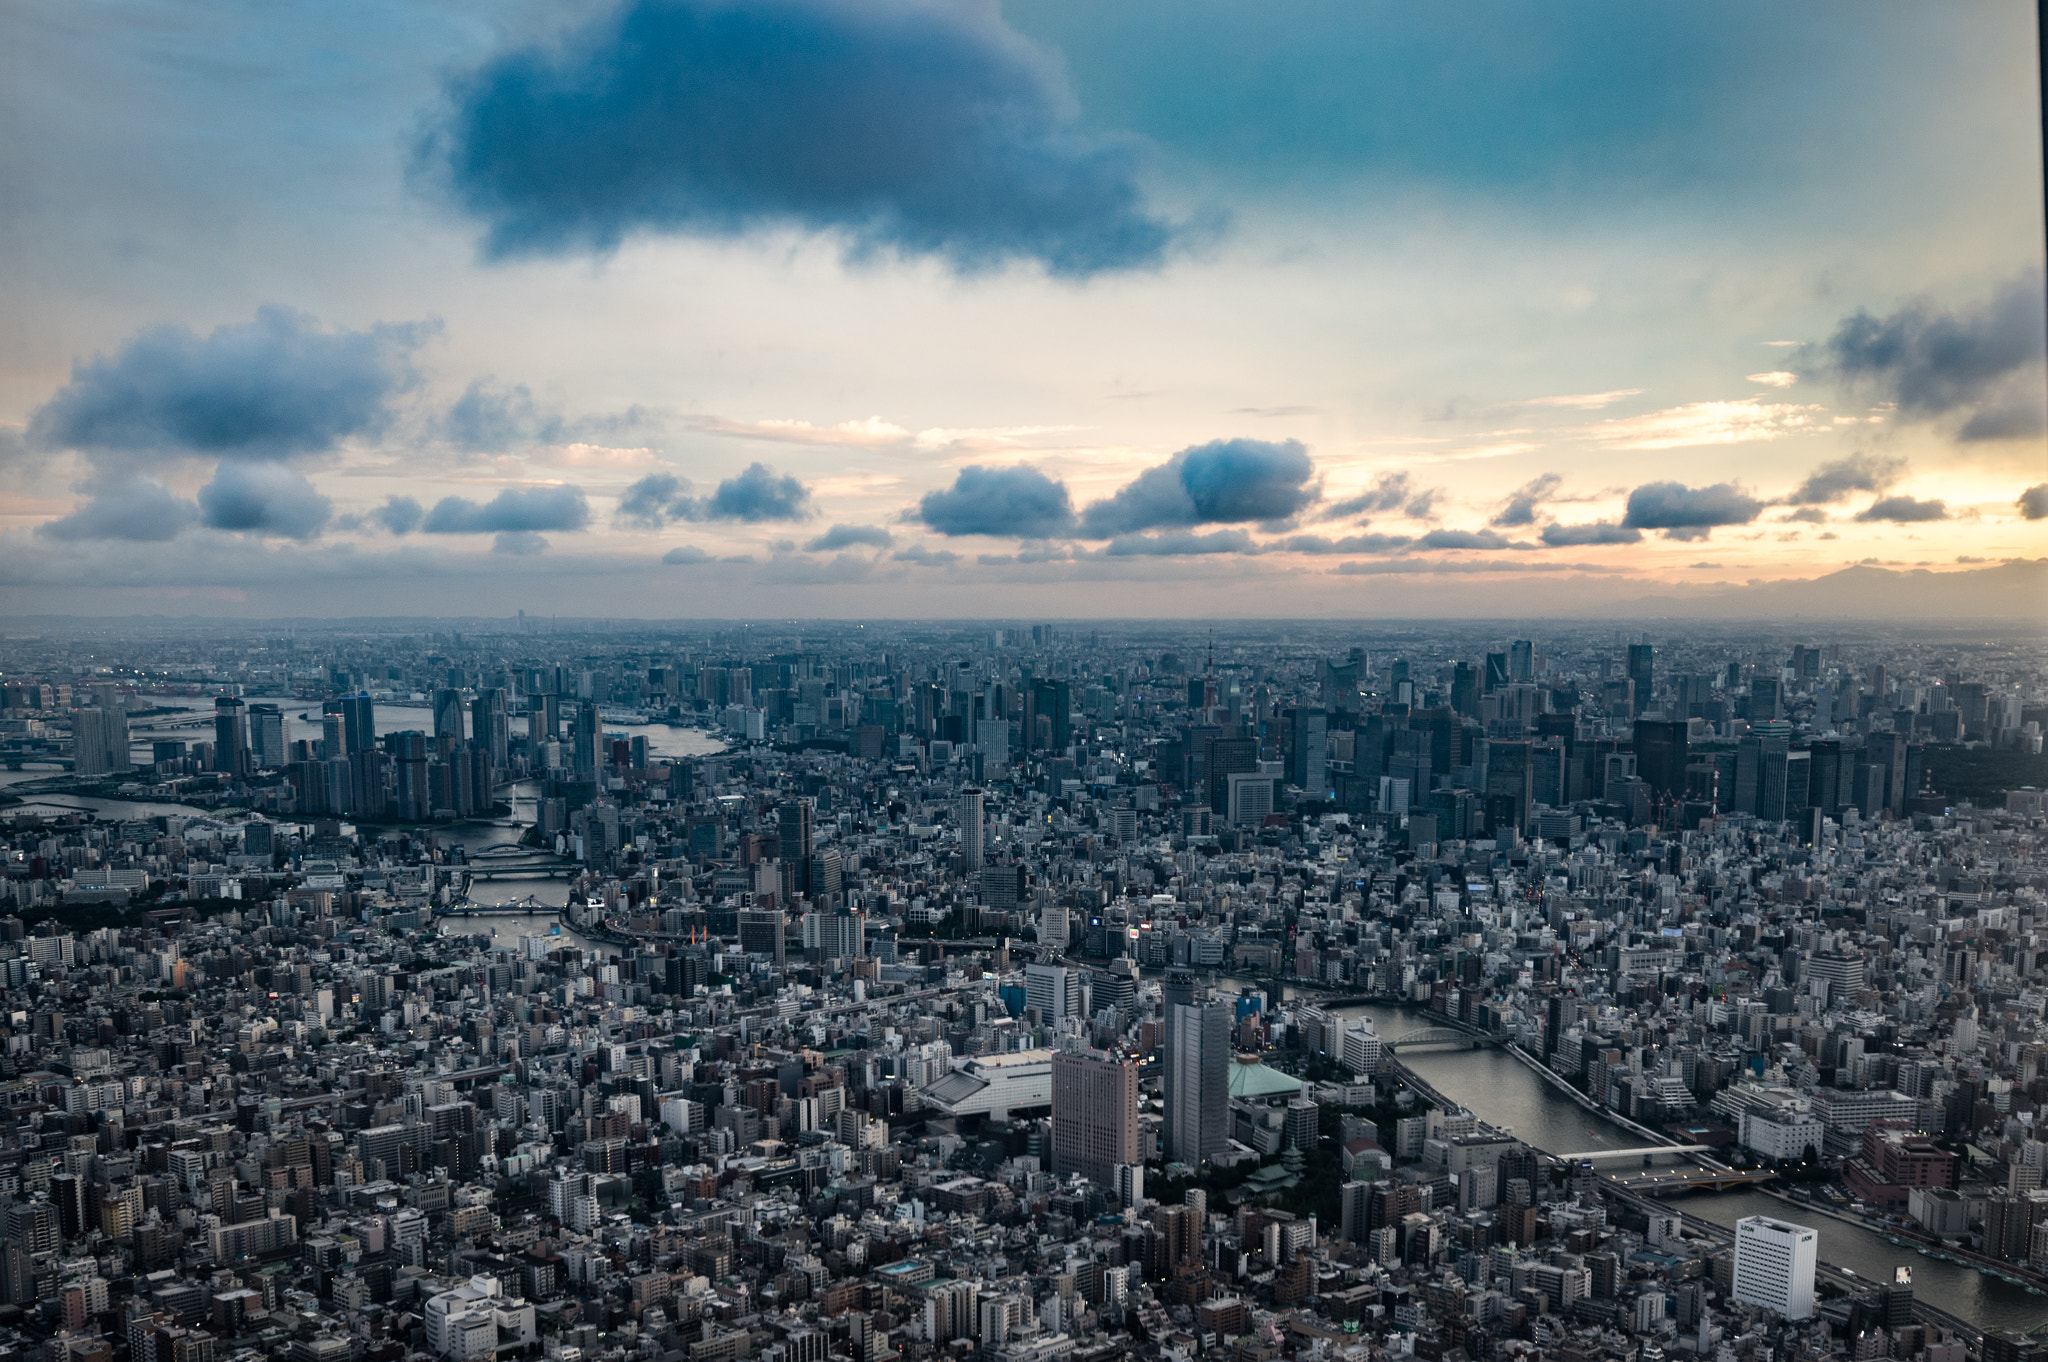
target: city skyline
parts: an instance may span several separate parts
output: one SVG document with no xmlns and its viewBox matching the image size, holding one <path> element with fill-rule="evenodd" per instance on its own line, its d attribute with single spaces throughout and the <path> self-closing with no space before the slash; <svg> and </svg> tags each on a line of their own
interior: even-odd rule
<svg viewBox="0 0 2048 1362">
<path fill-rule="evenodd" d="M 1104 616 L 1415 616 L 2028 615 L 2048 568 L 2039 117 L 2032 8 L 2006 2 L 1933 17 L 1899 8 L 1733 5 L 1682 18 L 1590 4 L 1535 18 L 1504 7 L 1444 17 L 1306 4 L 1277 26 L 1209 5 L 1170 26 L 1160 9 L 633 1 L 564 21 L 535 8 L 362 6 L 350 17 L 33 5 L 18 15 L 6 105 L 10 308 L 0 335 L 0 612 L 255 616 L 546 612 L 590 618 Z"/>
</svg>

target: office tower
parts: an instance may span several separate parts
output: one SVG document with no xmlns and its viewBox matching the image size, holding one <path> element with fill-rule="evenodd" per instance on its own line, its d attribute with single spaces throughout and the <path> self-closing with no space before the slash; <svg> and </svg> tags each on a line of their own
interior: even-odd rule
<svg viewBox="0 0 2048 1362">
<path fill-rule="evenodd" d="M 214 770 L 233 775 L 247 775 L 252 769 L 248 737 L 248 721 L 245 703 L 240 698 L 223 696 L 216 699 L 214 727 L 215 737 Z"/>
<path fill-rule="evenodd" d="M 1008 766 L 1009 762 L 1009 721 L 1003 717 L 975 720 L 975 745 L 982 757 L 984 772 Z"/>
<path fill-rule="evenodd" d="M 74 771 L 80 775 L 98 775 L 132 770 L 126 710 L 89 706 L 72 712 Z"/>
<path fill-rule="evenodd" d="M 1504 652 L 1490 652 L 1485 655 L 1482 685 L 1482 694 L 1491 694 L 1505 687 L 1509 682 L 1509 655 Z"/>
<path fill-rule="evenodd" d="M 1069 684 L 1065 681 L 1041 679 L 1033 682 L 1027 692 L 1027 730 L 1025 734 L 1025 746 L 1030 750 L 1042 742 L 1054 752 L 1061 752 L 1071 743 L 1071 698 Z M 1043 733 L 1038 732 L 1038 720 L 1046 720 Z"/>
<path fill-rule="evenodd" d="M 1458 661 L 1454 666 L 1453 678 L 1451 686 L 1451 707 L 1457 715 L 1477 718 L 1479 692 L 1477 675 L 1472 667 L 1464 661 Z"/>
<path fill-rule="evenodd" d="M 248 706 L 249 738 L 254 766 L 258 769 L 276 769 L 284 766 L 288 761 L 289 721 L 276 704 L 254 703 Z"/>
<path fill-rule="evenodd" d="M 452 688 L 441 688 L 432 693 L 433 736 L 437 744 L 444 738 L 449 739 L 452 745 L 458 745 L 465 740 L 464 717 L 464 705 L 460 691 Z"/>
<path fill-rule="evenodd" d="M 1508 676 L 1510 681 L 1519 682 L 1529 682 L 1534 681 L 1533 642 L 1525 640 L 1511 642 L 1508 654 Z"/>
<path fill-rule="evenodd" d="M 1486 782 L 1489 812 L 1493 822 L 1520 830 L 1528 823 L 1534 790 L 1531 744 L 1527 741 L 1489 742 Z"/>
<path fill-rule="evenodd" d="M 475 744 L 488 753 L 493 768 L 501 771 L 509 766 L 510 720 L 506 693 L 501 687 L 482 691 L 470 704 L 472 737 Z"/>
<path fill-rule="evenodd" d="M 1737 1221 L 1732 1290 L 1735 1299 L 1775 1311 L 1788 1320 L 1811 1319 L 1815 1302 L 1814 1283 L 1817 1254 L 1817 1232 L 1812 1228 L 1785 1223 L 1767 1217 L 1751 1216 Z"/>
<path fill-rule="evenodd" d="M 1324 708 L 1331 712 L 1356 713 L 1359 708 L 1361 684 L 1365 668 L 1363 657 L 1356 657 L 1341 664 L 1325 661 L 1321 665 L 1321 695 Z"/>
<path fill-rule="evenodd" d="M 1783 736 L 1746 736 L 1739 741 L 1736 755 L 1735 788 L 1732 806 L 1733 811 L 1775 821 L 1785 818 L 1788 742 Z"/>
<path fill-rule="evenodd" d="M 1063 952 L 1069 944 L 1070 938 L 1069 914 L 1066 905 L 1056 902 L 1047 902 L 1041 909 L 1039 932 L 1039 941 L 1057 951 Z"/>
<path fill-rule="evenodd" d="M 1052 1172 L 1059 1178 L 1078 1173 L 1106 1190 L 1115 1187 L 1117 1167 L 1140 1162 L 1137 1061 L 1121 1054 L 1090 1051 L 1086 1053 L 1055 1053 L 1052 1064 Z"/>
<path fill-rule="evenodd" d="M 349 754 L 372 751 L 376 746 L 376 738 L 373 701 L 367 693 L 355 693 L 329 701 L 323 707 L 324 712 L 339 712 L 345 720 L 347 750 Z"/>
<path fill-rule="evenodd" d="M 852 961 L 865 955 L 865 917 L 861 914 L 842 907 L 832 912 L 813 912 L 805 915 L 802 922 L 806 950 L 817 949 L 822 960 Z"/>
<path fill-rule="evenodd" d="M 1652 704 L 1654 676 L 1654 648 L 1648 644 L 1628 645 L 1626 659 L 1627 678 L 1633 683 L 1633 715 L 1639 715 Z"/>
<path fill-rule="evenodd" d="M 777 810 L 777 824 L 781 858 L 792 867 L 793 889 L 797 894 L 811 894 L 810 864 L 815 842 L 815 806 L 811 801 L 799 798 L 781 804 Z"/>
<path fill-rule="evenodd" d="M 1639 719 L 1634 726 L 1634 745 L 1638 778 L 1650 785 L 1660 798 L 1682 798 L 1685 792 L 1686 770 L 1689 763 L 1688 724 L 1681 720 L 1666 721 Z"/>
<path fill-rule="evenodd" d="M 589 702 L 578 703 L 575 711 L 572 756 L 574 776 L 578 782 L 594 781 L 598 769 L 599 717 L 597 704 Z"/>
<path fill-rule="evenodd" d="M 1231 1009 L 1227 1004 L 1204 1004 L 1196 1000 L 1193 976 L 1179 972 L 1169 975 L 1165 990 L 1165 1050 L 1162 1083 L 1166 1104 L 1165 1139 L 1167 1156 L 1195 1165 L 1223 1151 L 1228 1145 L 1228 1079 L 1232 1053 L 1230 1045 Z"/>
<path fill-rule="evenodd" d="M 389 735 L 388 744 L 390 755 L 395 765 L 396 787 L 396 813 L 399 818 L 410 820 L 422 820 L 430 816 L 432 809 L 428 779 L 428 737 L 423 732 L 412 730 Z"/>
<path fill-rule="evenodd" d="M 1297 707 L 1289 707 L 1282 711 L 1282 746 L 1286 781 L 1314 798 L 1327 790 L 1328 716 L 1326 710 Z"/>
<path fill-rule="evenodd" d="M 1043 1024 L 1052 1025 L 1062 1018 L 1079 1015 L 1081 1011 L 1080 988 L 1080 973 L 1061 966 L 1035 963 L 1026 966 L 1026 1007 L 1036 1009 Z"/>
<path fill-rule="evenodd" d="M 322 718 L 321 758 L 326 761 L 345 759 L 348 754 L 346 739 L 346 721 L 339 712 L 325 712 Z"/>
<path fill-rule="evenodd" d="M 970 789 L 960 795 L 956 804 L 956 817 L 959 825 L 961 852 L 968 874 L 974 873 L 982 864 L 984 852 L 984 793 L 977 789 Z"/>
<path fill-rule="evenodd" d="M 322 761 L 319 765 L 321 794 L 319 811 L 337 815 L 348 814 L 356 811 L 353 796 L 354 782 L 351 761 L 346 756 Z"/>
<path fill-rule="evenodd" d="M 739 943 L 742 950 L 749 953 L 771 955 L 778 968 L 785 963 L 784 926 L 784 913 L 779 909 L 753 909 L 739 911 L 737 924 Z"/>
<path fill-rule="evenodd" d="M 1892 1335 L 1914 1323 L 1914 1297 L 1911 1267 L 1901 1266 L 1895 1268 L 1892 1283 L 1880 1287 L 1878 1296 L 1883 1325 Z"/>
<path fill-rule="evenodd" d="M 1228 813 L 1229 775 L 1253 773 L 1257 770 L 1258 742 L 1253 738 L 1234 738 L 1215 737 L 1206 743 L 1205 771 L 1210 810 L 1219 813 Z"/>
</svg>

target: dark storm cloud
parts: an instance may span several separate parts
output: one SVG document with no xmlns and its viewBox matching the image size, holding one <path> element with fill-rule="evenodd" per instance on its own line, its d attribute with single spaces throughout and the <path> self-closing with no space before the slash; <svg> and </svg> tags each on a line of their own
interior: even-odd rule
<svg viewBox="0 0 2048 1362">
<path fill-rule="evenodd" d="M 197 499 L 203 523 L 210 528 L 305 540 L 317 537 L 332 518 L 332 503 L 297 471 L 274 463 L 242 464 L 223 462 L 217 469 L 213 480 L 199 491 Z"/>
<path fill-rule="evenodd" d="M 707 520 L 735 520 L 753 523 L 773 521 L 800 521 L 812 515 L 809 491 L 793 476 L 777 476 L 767 465 L 756 462 L 735 477 L 721 482 L 711 496 L 698 505 L 697 514 Z"/>
<path fill-rule="evenodd" d="M 102 483 L 92 487 L 90 499 L 67 516 L 40 524 L 38 533 L 49 538 L 68 541 L 95 540 L 117 540 L 152 543 L 170 541 L 199 518 L 195 505 L 148 477 L 127 477 L 110 484 Z"/>
<path fill-rule="evenodd" d="M 1082 514 L 1082 533 L 1100 539 L 1155 528 L 1288 520 L 1318 500 L 1321 488 L 1312 482 L 1315 470 L 1304 447 L 1297 441 L 1273 442 L 1232 438 L 1177 451 L 1166 463 L 1148 470 L 1107 499 L 1090 504 Z"/>
<path fill-rule="evenodd" d="M 418 381 L 409 356 L 424 336 L 422 327 L 380 326 L 364 331 L 323 331 L 315 318 L 286 308 L 266 305 L 250 323 L 219 327 L 203 338 L 179 325 L 142 331 L 116 353 L 74 363 L 71 381 L 31 416 L 30 441 L 42 447 L 78 450 L 99 459 L 155 454 L 183 454 L 273 460 L 326 452 L 347 438 L 377 434 L 390 422 L 392 399 Z"/>
<path fill-rule="evenodd" d="M 1489 523 L 1497 527 L 1512 527 L 1527 526 L 1534 523 L 1537 507 L 1556 494 L 1562 483 L 1561 477 L 1554 473 L 1545 473 L 1526 484 L 1509 497 L 1501 510 Z"/>
<path fill-rule="evenodd" d="M 2044 356 L 2044 297 L 2042 272 L 2031 271 L 2005 283 L 1992 296 L 1961 310 L 1948 311 L 1926 300 L 1916 301 L 1883 318 L 1862 310 L 1844 320 L 1811 361 L 1817 371 L 1847 382 L 1869 385 L 1897 404 L 1901 416 L 1932 421 L 1966 413 L 1956 437 L 1965 441 L 2038 437 L 2044 430 L 2043 396 L 2039 373 Z"/>
<path fill-rule="evenodd" d="M 582 489 L 565 485 L 503 490 L 488 503 L 480 504 L 461 497 L 444 497 L 426 515 L 421 529 L 430 534 L 486 534 L 581 530 L 589 521 L 589 509 Z"/>
<path fill-rule="evenodd" d="M 1663 530 L 1670 539 L 1703 539 L 1716 527 L 1751 523 L 1762 510 L 1763 503 L 1741 491 L 1735 484 L 1724 483 L 1693 489 L 1672 480 L 1639 485 L 1628 497 L 1623 527 L 1644 530 Z"/>
<path fill-rule="evenodd" d="M 1880 499 L 1854 517 L 1858 522 L 1871 523 L 1884 522 L 1905 524 L 1945 520 L 1949 518 L 1946 502 L 1938 499 L 1920 500 L 1908 495 L 1898 495 Z"/>
<path fill-rule="evenodd" d="M 1174 233 L 1143 204 L 1137 142 L 1077 131 L 1071 99 L 1054 60 L 1006 26 L 995 4 L 941 4 L 920 0 L 628 0 L 555 44 L 518 47 L 451 81 L 443 114 L 420 148 L 417 167 L 486 227 L 485 250 L 494 257 L 612 250 L 636 232 L 729 236 L 785 225 L 842 235 L 854 255 L 883 251 L 940 258 L 959 271 L 1027 258 L 1062 276 L 1157 264 Z"/>
<path fill-rule="evenodd" d="M 2048 518 L 2048 483 L 2042 483 L 2028 488 L 2021 493 L 2015 503 L 2025 519 L 2034 520 Z"/>
<path fill-rule="evenodd" d="M 1049 538 L 1073 533 L 1076 521 L 1066 485 L 1029 466 L 989 467 L 971 465 L 961 468 L 952 487 L 927 493 L 921 500 L 915 518 L 937 532 L 950 536 L 975 535 L 1000 535 L 1024 538 Z"/>
<path fill-rule="evenodd" d="M 1182 531 L 1151 535 L 1130 535 L 1113 538 L 1105 552 L 1112 557 L 1145 556 L 1193 556 L 1257 552 L 1256 547 L 1244 530 L 1230 529 L 1203 534 Z"/>
<path fill-rule="evenodd" d="M 1826 463 L 1815 469 L 1787 499 L 1788 504 L 1803 506 L 1823 505 L 1840 500 L 1855 492 L 1882 492 L 1896 482 L 1907 471 L 1904 458 L 1856 452 L 1842 459 Z"/>
<path fill-rule="evenodd" d="M 836 525 L 806 544 L 807 551 L 833 551 L 855 546 L 890 547 L 894 541 L 893 534 L 879 527 L 852 525 Z"/>
<path fill-rule="evenodd" d="M 1552 524 L 1544 527 L 1540 537 L 1545 545 L 1554 547 L 1640 543 L 1641 531 L 1633 527 L 1605 522 L 1593 522 L 1575 525 Z"/>
</svg>

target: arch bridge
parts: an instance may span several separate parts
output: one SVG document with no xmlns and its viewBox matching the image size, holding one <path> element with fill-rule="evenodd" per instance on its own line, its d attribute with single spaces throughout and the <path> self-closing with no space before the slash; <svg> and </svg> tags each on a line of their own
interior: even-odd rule
<svg viewBox="0 0 2048 1362">
<path fill-rule="evenodd" d="M 1386 1049 L 1393 1051 L 1406 1047 L 1429 1045 L 1455 1045 L 1481 1048 L 1488 1042 L 1482 1037 L 1473 1033 L 1446 1027 L 1428 1027 L 1408 1032 L 1386 1044 Z"/>
</svg>

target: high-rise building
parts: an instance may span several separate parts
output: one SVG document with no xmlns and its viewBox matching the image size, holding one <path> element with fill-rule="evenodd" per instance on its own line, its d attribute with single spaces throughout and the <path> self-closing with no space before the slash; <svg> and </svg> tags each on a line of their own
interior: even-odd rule
<svg viewBox="0 0 2048 1362">
<path fill-rule="evenodd" d="M 793 892 L 805 895 L 811 894 L 810 864 L 815 842 L 815 807 L 809 800 L 798 798 L 781 804 L 777 810 L 777 825 L 782 859 L 793 868 Z"/>
<path fill-rule="evenodd" d="M 1511 643 L 1508 654 L 1508 675 L 1511 682 L 1529 682 L 1534 680 L 1534 664 L 1533 641 L 1519 640 Z"/>
<path fill-rule="evenodd" d="M 975 720 L 975 747 L 982 757 L 984 773 L 1009 765 L 1009 721 L 1005 718 L 989 718 Z M 985 774 L 984 779 L 993 778 Z"/>
<path fill-rule="evenodd" d="M 437 743 L 446 737 L 453 744 L 459 744 L 465 740 L 464 705 L 460 690 L 450 688 L 442 688 L 434 691 L 432 696 L 433 736 Z"/>
<path fill-rule="evenodd" d="M 123 709 L 96 706 L 74 710 L 72 714 L 74 770 L 78 775 L 97 775 L 132 770 L 127 715 Z"/>
<path fill-rule="evenodd" d="M 1115 1188 L 1117 1167 L 1140 1162 L 1137 1060 L 1120 1053 L 1091 1052 L 1054 1054 L 1052 1066 L 1052 1172 L 1060 1177 L 1078 1173 L 1106 1190 Z"/>
<path fill-rule="evenodd" d="M 233 775 L 246 775 L 253 769 L 249 743 L 247 710 L 243 701 L 238 697 L 221 696 L 215 700 L 215 720 L 214 770 Z"/>
<path fill-rule="evenodd" d="M 977 789 L 970 789 L 960 794 L 956 806 L 956 817 L 959 825 L 961 852 L 967 871 L 970 875 L 982 865 L 984 850 L 984 793 Z"/>
<path fill-rule="evenodd" d="M 1286 780 L 1312 797 L 1319 796 L 1327 790 L 1328 715 L 1324 709 L 1290 707 L 1282 711 L 1282 741 Z"/>
<path fill-rule="evenodd" d="M 597 775 L 600 727 L 598 705 L 588 701 L 577 704 L 574 722 L 572 761 L 575 777 L 578 781 L 593 781 Z"/>
<path fill-rule="evenodd" d="M 1638 715 L 1651 706 L 1654 686 L 1654 647 L 1648 644 L 1628 645 L 1626 657 L 1627 678 L 1633 683 L 1633 715 Z"/>
<path fill-rule="evenodd" d="M 1659 797 L 1684 797 L 1689 758 L 1688 724 L 1681 720 L 1662 720 L 1638 719 L 1634 726 L 1634 745 L 1638 778 L 1649 784 Z"/>
<path fill-rule="evenodd" d="M 1169 977 L 1165 1022 L 1167 1091 L 1165 1120 L 1166 1154 L 1194 1166 L 1225 1151 L 1228 1145 L 1229 1098 L 1228 1087 L 1231 1047 L 1232 1010 L 1227 1004 L 1205 1004 L 1193 1000 L 1192 983 L 1185 975 Z M 1176 988 L 1175 979 L 1186 980 Z"/>
<path fill-rule="evenodd" d="M 501 687 L 483 690 L 470 704 L 472 740 L 488 753 L 494 770 L 502 771 L 509 766 L 510 718 L 506 693 Z"/>
<path fill-rule="evenodd" d="M 325 755 L 328 759 L 372 750 L 376 744 L 373 701 L 367 693 L 356 693 L 326 700 L 323 704 L 323 716 L 332 715 L 342 718 L 344 746 L 340 751 L 329 750 Z"/>
<path fill-rule="evenodd" d="M 1041 1022 L 1050 1025 L 1065 1017 L 1079 1015 L 1081 1008 L 1080 993 L 1081 973 L 1060 966 L 1044 964 L 1026 965 L 1026 1007 L 1037 1009 Z"/>
<path fill-rule="evenodd" d="M 785 963 L 784 926 L 784 913 L 779 909 L 753 909 L 739 911 L 737 924 L 739 944 L 744 952 L 770 955 L 779 968 Z"/>
<path fill-rule="evenodd" d="M 276 704 L 253 703 L 248 706 L 248 730 L 253 763 L 257 769 L 279 769 L 287 763 L 289 742 L 289 720 Z"/>
<path fill-rule="evenodd" d="M 1811 1228 L 1778 1221 L 1769 1217 L 1751 1216 L 1737 1221 L 1731 1294 L 1735 1299 L 1775 1311 L 1788 1320 L 1804 1320 L 1812 1317 L 1815 1304 L 1814 1278 L 1817 1261 L 1817 1232 Z"/>
</svg>

